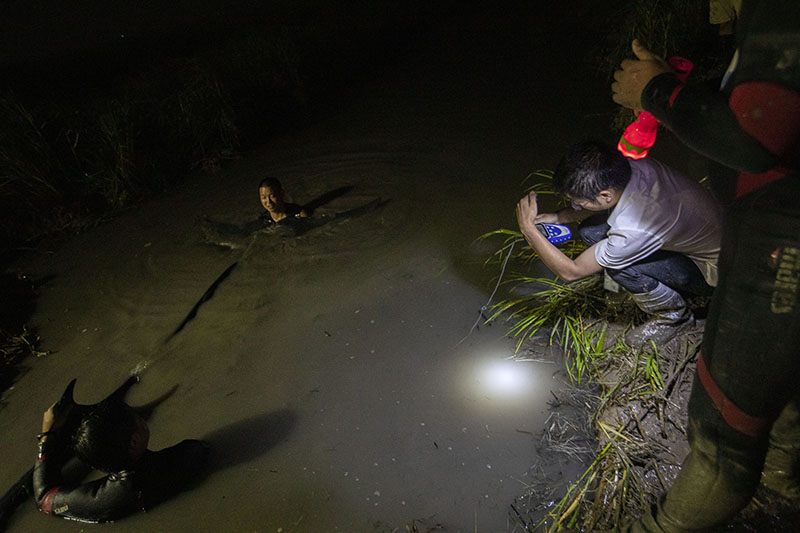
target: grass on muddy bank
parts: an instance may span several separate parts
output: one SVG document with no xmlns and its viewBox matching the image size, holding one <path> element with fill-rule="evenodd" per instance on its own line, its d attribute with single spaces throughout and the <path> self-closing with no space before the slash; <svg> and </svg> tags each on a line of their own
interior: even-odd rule
<svg viewBox="0 0 800 533">
<path fill-rule="evenodd" d="M 572 386 L 553 394 L 555 400 L 537 446 L 543 461 L 571 461 L 588 465 L 580 476 L 570 482 L 551 479 L 534 464 L 530 471 L 538 473 L 517 498 L 509 515 L 517 531 L 557 532 L 566 529 L 585 531 L 620 530 L 625 524 L 637 518 L 673 484 L 688 449 L 687 433 L 688 403 L 694 377 L 696 357 L 702 340 L 702 327 L 680 334 L 662 346 L 651 344 L 636 349 L 625 343 L 624 333 L 643 320 L 628 297 L 606 294 L 600 275 L 569 283 L 514 274 L 512 268 L 525 265 L 524 257 L 512 267 L 511 280 L 538 287 L 522 296 L 511 295 L 495 304 L 490 320 L 507 322 L 510 336 L 518 337 L 519 358 L 527 357 L 529 342 L 545 341 L 559 345 L 565 354 L 566 371 Z M 788 533 L 800 518 L 800 508 L 761 488 L 746 509 L 728 526 L 730 531 L 747 532 L 767 530 Z M 708 300 L 690 300 L 696 314 L 701 314 Z"/>
<path fill-rule="evenodd" d="M 22 371 L 21 365 L 24 360 L 32 356 L 38 357 L 46 354 L 38 349 L 39 338 L 34 333 L 27 330 L 27 328 L 23 328 L 20 332 L 14 334 L 0 328 L 0 397 L 8 389 L 12 386 L 16 379 Z M 0 403 L 0 410 L 3 406 L 2 401 Z"/>
<path fill-rule="evenodd" d="M 528 487 L 513 509 L 521 529 L 552 532 L 568 528 L 583 530 L 619 530 L 625 523 L 637 517 L 670 487 L 689 448 L 686 439 L 687 407 L 702 330 L 679 336 L 663 346 L 650 345 L 636 350 L 624 343 L 624 332 L 646 319 L 628 298 L 605 293 L 600 275 L 569 283 L 533 277 L 518 269 L 536 261 L 519 232 L 499 229 L 482 237 L 506 239 L 491 260 L 516 252 L 516 273 L 513 264 L 507 282 L 516 286 L 509 295 L 495 305 L 490 319 L 510 321 L 509 334 L 518 339 L 518 349 L 541 331 L 563 348 L 570 381 L 578 385 L 569 395 L 574 408 L 588 416 L 566 421 L 555 409 L 542 434 L 542 449 L 588 463 L 585 472 L 559 495 L 546 483 Z M 680 55 L 694 62 L 693 80 L 710 79 L 722 73 L 732 51 L 730 39 L 721 39 L 708 21 L 708 4 L 690 0 L 662 1 L 635 0 L 601 7 L 609 29 L 607 39 L 590 52 L 590 61 L 609 80 L 624 58 L 632 58 L 630 43 L 635 38 L 661 57 Z M 619 109 L 609 127 L 619 133 L 635 118 L 629 110 Z M 571 258 L 579 254 L 585 247 L 569 243 L 561 249 Z M 537 194 L 549 191 L 547 179 L 537 185 Z M 537 179 L 553 176 L 546 172 L 536 172 Z"/>
<path fill-rule="evenodd" d="M 35 331 L 30 330 L 26 324 L 33 310 L 37 293 L 35 284 L 23 276 L 0 273 L 0 338 L 0 397 L 15 381 L 24 371 L 26 362 L 29 358 L 45 355 L 39 348 L 39 338 Z"/>
<path fill-rule="evenodd" d="M 509 516 L 519 530 L 551 533 L 567 529 L 607 531 L 620 529 L 657 501 L 672 484 L 688 451 L 687 433 L 688 403 L 703 331 L 702 327 L 684 332 L 663 345 L 649 344 L 636 348 L 625 343 L 625 333 L 647 319 L 624 292 L 617 294 L 604 290 L 602 273 L 569 283 L 526 274 L 537 258 L 517 231 L 503 229 L 484 234 L 481 239 L 504 238 L 487 262 L 504 264 L 505 285 L 512 288 L 493 305 L 488 321 L 507 323 L 509 336 L 517 338 L 518 358 L 527 357 L 529 343 L 545 341 L 559 346 L 564 353 L 565 371 L 572 386 L 559 392 L 540 437 L 539 452 L 554 462 L 565 459 L 588 465 L 581 476 L 565 485 L 561 481 L 548 479 L 543 470 L 517 499 Z M 730 527 L 732 531 L 760 531 L 765 524 L 780 532 L 793 531 L 791 521 L 800 519 L 800 510 L 762 489 Z M 710 298 L 691 298 L 687 302 L 697 316 L 703 316 Z M 562 245 L 562 251 L 573 258 L 586 248 L 575 242 Z"/>
<path fill-rule="evenodd" d="M 681 404 L 676 395 L 687 395 L 685 364 L 671 365 L 655 345 L 634 350 L 624 342 L 624 333 L 646 319 L 626 293 L 612 293 L 604 290 L 602 273 L 568 283 L 555 279 L 531 276 L 527 272 L 538 259 L 519 232 L 503 229 L 484 234 L 481 239 L 504 237 L 498 251 L 489 258 L 495 262 L 508 255 L 513 261 L 507 267 L 505 285 L 512 288 L 492 307 L 488 321 L 505 321 L 510 336 L 516 338 L 518 353 L 532 340 L 546 336 L 547 342 L 562 347 L 568 378 L 577 389 L 568 393 L 576 412 L 589 411 L 588 416 L 573 420 L 553 414 L 543 430 L 542 447 L 547 454 L 564 454 L 579 462 L 589 460 L 589 466 L 580 478 L 567 486 L 564 495 L 551 494 L 552 488 L 533 484 L 520 497 L 514 510 L 521 525 L 543 531 L 557 531 L 566 527 L 617 528 L 665 490 L 671 480 L 670 473 L 681 463 L 682 455 L 667 463 L 659 454 L 685 439 L 683 426 L 676 432 L 664 422 L 664 406 Z M 574 240 L 560 247 L 572 259 L 587 248 Z M 683 346 L 681 361 L 688 361 L 696 355 L 695 343 Z M 658 427 L 656 437 L 648 436 L 644 427 Z M 549 182 L 537 184 L 539 194 L 548 190 Z"/>
</svg>

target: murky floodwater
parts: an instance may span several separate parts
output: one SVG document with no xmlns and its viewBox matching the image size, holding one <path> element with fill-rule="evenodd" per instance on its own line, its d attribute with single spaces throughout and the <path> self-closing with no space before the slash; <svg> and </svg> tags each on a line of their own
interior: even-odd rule
<svg viewBox="0 0 800 533">
<path fill-rule="evenodd" d="M 178 385 L 151 418 L 151 448 L 159 449 L 185 438 L 208 438 L 217 452 L 216 466 L 200 486 L 148 512 L 102 527 L 49 519 L 29 505 L 20 509 L 9 531 L 286 531 L 402 531 L 414 520 L 428 528 L 440 523 L 447 531 L 509 531 L 509 505 L 528 483 L 551 389 L 562 387 L 553 363 L 507 363 L 514 346 L 500 325 L 479 328 L 465 339 L 498 274 L 481 266 L 488 250 L 470 245 L 477 236 L 500 226 L 514 227 L 513 209 L 528 172 L 555 164 L 564 145 L 605 124 L 603 118 L 586 119 L 612 107 L 603 94 L 588 97 L 595 80 L 581 80 L 582 52 L 553 36 L 558 14 L 524 12 L 461 15 L 405 59 L 335 106 L 326 120 L 231 163 L 220 175 L 190 179 L 185 187 L 72 240 L 56 251 L 30 255 L 18 266 L 36 277 L 54 276 L 43 288 L 33 320 L 52 355 L 33 362 L 0 411 L 0 443 L 4 458 L 0 481 L 8 486 L 33 463 L 41 414 L 73 376 L 78 378 L 76 400 L 87 404 L 106 396 L 133 368 L 143 369 L 143 381 L 130 392 L 130 404 L 141 404 Z M 343 186 L 354 188 L 325 207 L 335 213 L 381 198 L 383 206 L 362 216 L 330 222 L 297 238 L 261 232 L 233 251 L 203 244 L 197 222 L 203 216 L 240 224 L 259 213 L 255 186 L 264 175 L 276 175 L 300 204 Z M 165 341 L 211 283 L 235 261 L 236 267 L 180 333 Z"/>
</svg>

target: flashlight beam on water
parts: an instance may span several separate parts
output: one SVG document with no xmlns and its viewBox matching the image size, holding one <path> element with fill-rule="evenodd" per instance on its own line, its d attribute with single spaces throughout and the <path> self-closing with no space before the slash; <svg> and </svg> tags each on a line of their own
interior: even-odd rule
<svg viewBox="0 0 800 533">
<path fill-rule="evenodd" d="M 518 397 L 525 396 L 531 393 L 534 387 L 532 368 L 529 364 L 524 364 L 513 360 L 501 359 L 487 361 L 478 371 L 477 380 L 484 392 L 496 397 Z"/>
</svg>

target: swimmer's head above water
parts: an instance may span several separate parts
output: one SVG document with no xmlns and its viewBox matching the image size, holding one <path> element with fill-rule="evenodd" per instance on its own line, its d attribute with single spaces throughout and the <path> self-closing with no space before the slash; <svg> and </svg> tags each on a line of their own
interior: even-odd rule
<svg viewBox="0 0 800 533">
<path fill-rule="evenodd" d="M 259 196 L 262 205 L 274 222 L 277 222 L 289 216 L 298 216 L 303 217 L 307 216 L 303 210 L 297 205 L 285 202 L 285 193 L 279 180 L 273 177 L 266 177 L 259 184 Z"/>
<path fill-rule="evenodd" d="M 259 194 L 262 206 L 271 213 L 282 213 L 286 204 L 284 199 L 285 195 L 280 181 L 275 178 L 269 177 L 262 180 L 259 184 Z"/>
</svg>

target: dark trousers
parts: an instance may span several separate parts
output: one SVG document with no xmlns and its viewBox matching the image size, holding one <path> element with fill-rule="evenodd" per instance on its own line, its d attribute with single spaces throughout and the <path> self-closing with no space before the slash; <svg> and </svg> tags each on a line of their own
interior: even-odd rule
<svg viewBox="0 0 800 533">
<path fill-rule="evenodd" d="M 675 252 L 658 250 L 641 261 L 622 269 L 613 269 L 607 268 L 606 271 L 613 280 L 631 293 L 643 293 L 655 289 L 659 282 L 683 294 L 702 295 L 710 295 L 713 289 L 709 286 L 700 270 L 694 262 L 685 255 Z M 608 214 L 603 213 L 588 218 L 578 227 L 578 234 L 584 242 L 591 245 L 605 238 L 610 227 L 607 222 Z"/>
<path fill-rule="evenodd" d="M 796 492 L 800 475 L 800 390 L 796 382 L 800 371 L 800 200 L 800 176 L 790 176 L 749 194 L 733 204 L 726 212 L 720 266 L 720 279 L 711 304 L 703 342 L 702 358 L 715 385 L 710 387 L 695 377 L 689 405 L 689 441 L 691 449 L 674 484 L 659 504 L 647 512 L 630 530 L 637 532 L 681 532 L 702 530 L 723 524 L 748 503 L 759 482 L 763 468 L 768 481 L 770 472 L 783 472 Z M 714 387 L 723 393 L 727 401 L 721 401 Z M 748 426 L 741 419 L 758 422 Z"/>
</svg>

